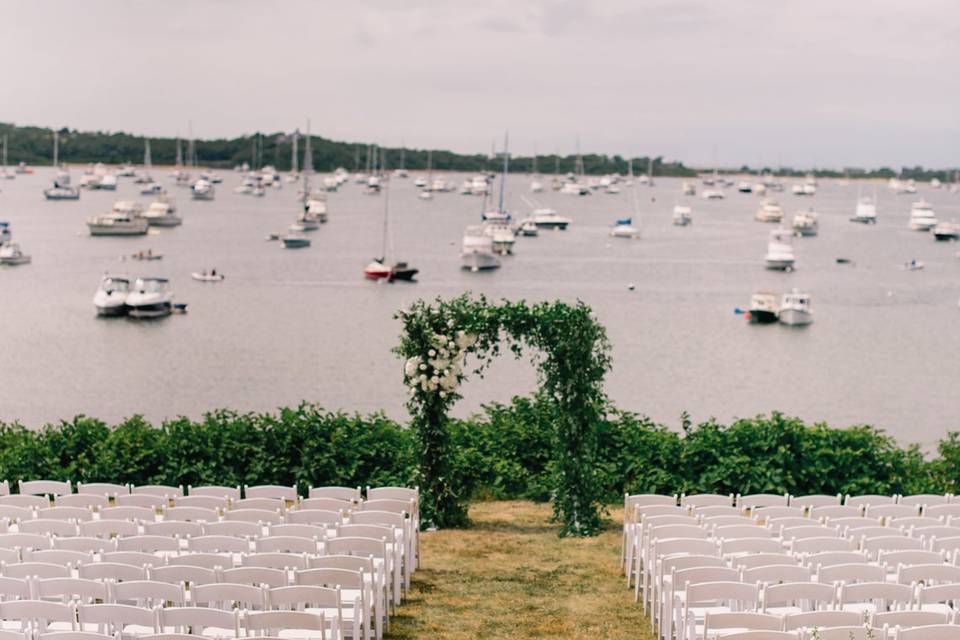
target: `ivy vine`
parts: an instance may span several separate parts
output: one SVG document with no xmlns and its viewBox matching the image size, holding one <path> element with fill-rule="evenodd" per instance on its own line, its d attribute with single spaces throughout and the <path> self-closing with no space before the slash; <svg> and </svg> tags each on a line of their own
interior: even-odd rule
<svg viewBox="0 0 960 640">
<path fill-rule="evenodd" d="M 582 303 L 545 302 L 529 305 L 525 301 L 492 303 L 484 297 L 474 298 L 466 294 L 449 300 L 419 301 L 396 315 L 403 323 L 403 334 L 396 353 L 404 359 L 404 380 L 409 392 L 408 408 L 411 414 L 418 462 L 415 479 L 421 491 L 421 519 L 425 526 L 454 527 L 467 524 L 467 503 L 453 474 L 447 412 L 461 396 L 459 390 L 469 371 L 479 375 L 500 352 L 503 344 L 519 359 L 526 348 L 533 350 L 542 399 L 556 404 L 558 418 L 553 431 L 553 507 L 563 535 L 586 536 L 595 534 L 600 526 L 600 486 L 596 475 L 597 427 L 607 405 L 602 382 L 610 367 L 609 344 L 604 327 L 596 321 L 590 308 Z"/>
</svg>

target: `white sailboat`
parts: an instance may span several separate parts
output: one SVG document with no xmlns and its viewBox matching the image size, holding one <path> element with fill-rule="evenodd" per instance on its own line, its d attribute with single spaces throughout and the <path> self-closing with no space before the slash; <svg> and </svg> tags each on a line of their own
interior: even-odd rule
<svg viewBox="0 0 960 640">
<path fill-rule="evenodd" d="M 384 172 L 384 183 L 383 187 L 384 201 L 384 213 L 382 233 L 382 241 L 380 257 L 374 259 L 364 267 L 364 277 L 373 280 L 384 280 L 391 282 L 396 280 L 413 281 L 419 270 L 404 262 L 395 262 L 392 266 L 388 266 L 388 253 L 392 248 L 390 239 L 389 222 L 389 188 L 390 182 L 385 171 L 385 160 L 381 160 L 381 168 Z"/>
<path fill-rule="evenodd" d="M 509 168 L 509 156 L 508 147 L 509 139 L 508 134 L 505 134 L 505 138 L 503 154 L 503 162 L 499 190 L 498 205 L 496 211 L 486 211 L 482 213 L 481 217 L 483 221 L 498 222 L 508 222 L 511 218 L 510 213 L 506 210 L 505 203 L 505 189 Z M 486 201 L 486 194 L 484 198 L 484 204 Z"/>
<path fill-rule="evenodd" d="M 425 181 L 422 185 L 417 185 L 422 187 L 418 195 L 419 198 L 423 200 L 433 200 L 433 193 L 432 162 L 432 150 L 428 150 L 427 167 L 427 177 Z"/>
<path fill-rule="evenodd" d="M 2 139 L 2 168 L 0 168 L 0 178 L 11 180 L 16 178 L 16 173 L 8 168 L 8 136 L 5 134 Z"/>
<path fill-rule="evenodd" d="M 53 182 L 52 186 L 43 191 L 46 199 L 51 200 L 78 200 L 80 196 L 80 190 L 76 187 L 71 185 L 70 175 L 67 171 L 60 168 L 59 161 L 59 131 L 53 131 L 54 141 L 53 166 L 57 171 L 57 175 Z"/>
<path fill-rule="evenodd" d="M 297 128 L 292 135 L 291 158 L 291 169 L 289 174 L 286 178 L 287 183 L 294 183 L 299 179 L 298 162 L 298 143 L 299 131 Z"/>
</svg>

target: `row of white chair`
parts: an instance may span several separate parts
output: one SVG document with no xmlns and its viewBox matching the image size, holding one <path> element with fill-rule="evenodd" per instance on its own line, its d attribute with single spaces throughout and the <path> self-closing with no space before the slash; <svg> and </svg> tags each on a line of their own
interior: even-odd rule
<svg viewBox="0 0 960 640">
<path fill-rule="evenodd" d="M 0 619 L 14 622 L 21 632 L 32 631 L 45 640 L 58 630 L 75 633 L 96 633 L 105 638 L 151 638 L 159 634 L 177 634 L 190 633 L 201 637 L 232 638 L 247 636 L 276 636 L 342 640 L 345 636 L 335 588 L 285 595 L 292 603 L 309 606 L 307 610 L 242 611 L 238 609 L 226 610 L 201 607 L 160 607 L 148 608 L 119 604 L 64 604 L 38 600 L 27 600 L 0 602 Z M 58 634 L 55 640 L 66 640 L 67 636 Z M 86 636 L 72 636 L 78 640 Z M 316 600 L 319 606 L 312 606 Z M 287 587 L 296 590 L 303 588 Z"/>
</svg>

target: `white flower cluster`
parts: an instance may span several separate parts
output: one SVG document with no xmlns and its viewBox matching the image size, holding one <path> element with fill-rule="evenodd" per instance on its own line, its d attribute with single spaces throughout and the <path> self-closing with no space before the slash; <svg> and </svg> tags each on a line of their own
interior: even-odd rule
<svg viewBox="0 0 960 640">
<path fill-rule="evenodd" d="M 406 361 L 404 369 L 406 382 L 412 397 L 418 392 L 430 393 L 439 392 L 440 398 L 445 398 L 459 383 L 466 351 L 477 342 L 477 337 L 459 330 L 454 337 L 441 334 L 434 334 L 431 339 L 431 347 L 425 355 L 411 357 Z"/>
</svg>

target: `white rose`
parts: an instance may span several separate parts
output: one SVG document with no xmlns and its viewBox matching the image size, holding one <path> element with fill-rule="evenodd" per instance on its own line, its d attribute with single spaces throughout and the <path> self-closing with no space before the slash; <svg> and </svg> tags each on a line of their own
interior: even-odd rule
<svg viewBox="0 0 960 640">
<path fill-rule="evenodd" d="M 430 349 L 428 352 L 429 357 L 435 357 L 437 353 L 435 349 Z"/>
<path fill-rule="evenodd" d="M 423 363 L 422 363 L 420 364 L 419 365 L 419 369 L 422 371 L 427 369 L 427 365 Z"/>
<path fill-rule="evenodd" d="M 405 375 L 409 378 L 415 376 L 418 369 L 419 362 L 419 358 L 414 357 L 407 360 L 405 364 L 404 369 Z"/>
</svg>

